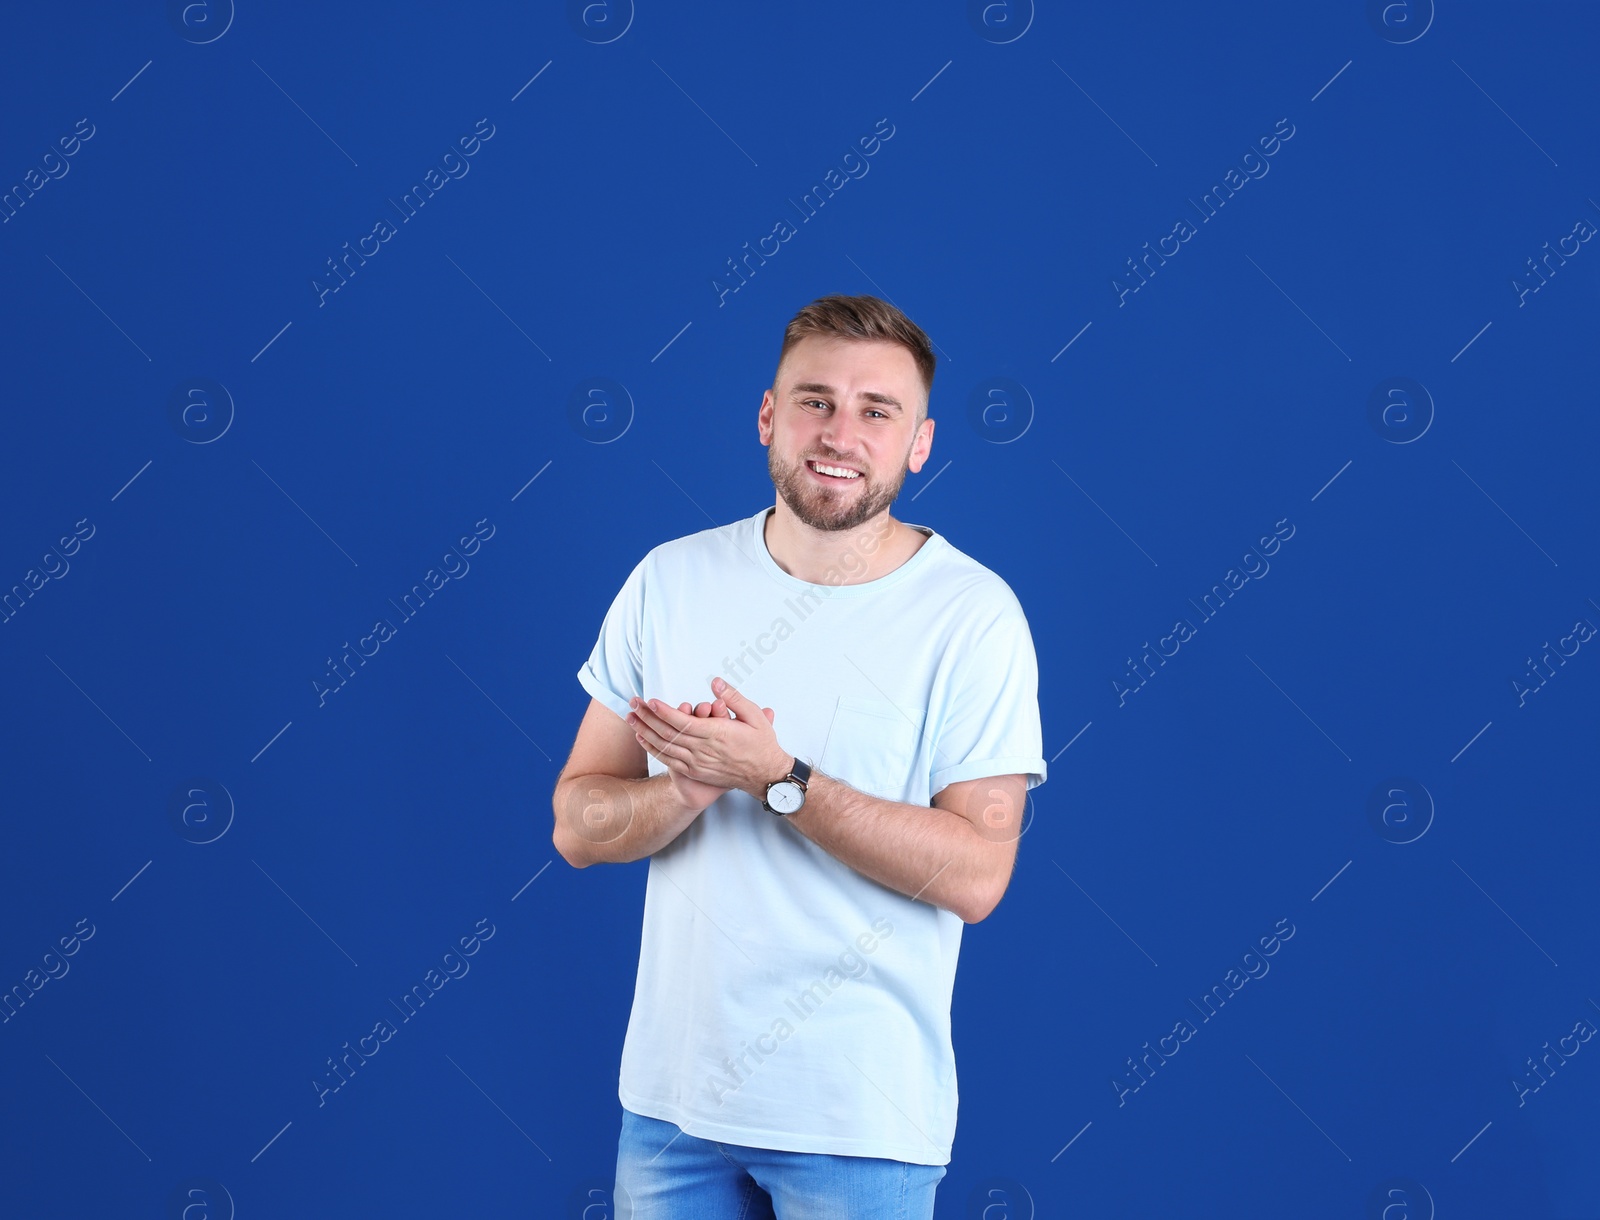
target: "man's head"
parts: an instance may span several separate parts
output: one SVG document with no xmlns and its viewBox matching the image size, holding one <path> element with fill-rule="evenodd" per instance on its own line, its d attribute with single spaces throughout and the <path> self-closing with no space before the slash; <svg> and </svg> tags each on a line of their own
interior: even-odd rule
<svg viewBox="0 0 1600 1220">
<path fill-rule="evenodd" d="M 936 359 L 926 334 L 897 308 L 875 297 L 831 295 L 803 307 L 787 326 L 773 386 L 764 394 L 757 422 L 761 441 L 769 447 L 769 472 L 783 501 L 800 521 L 817 530 L 851 530 L 885 511 L 897 496 L 907 474 L 926 462 L 935 424 L 926 414 Z M 856 477 L 827 475 L 814 469 L 814 462 L 856 472 Z"/>
</svg>

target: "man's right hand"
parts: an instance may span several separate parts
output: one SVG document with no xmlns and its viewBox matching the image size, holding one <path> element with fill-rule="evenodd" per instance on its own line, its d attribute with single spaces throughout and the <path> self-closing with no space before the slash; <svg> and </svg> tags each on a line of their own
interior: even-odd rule
<svg viewBox="0 0 1600 1220">
<path fill-rule="evenodd" d="M 718 787 L 690 779 L 669 768 L 671 783 L 686 807 L 702 811 L 730 789 Z M 729 713 L 725 700 L 719 699 L 712 702 L 703 702 L 692 707 L 687 701 L 677 706 L 680 712 L 705 718 L 713 715 L 727 717 Z M 775 713 L 773 708 L 761 708 L 770 723 L 775 723 Z"/>
</svg>

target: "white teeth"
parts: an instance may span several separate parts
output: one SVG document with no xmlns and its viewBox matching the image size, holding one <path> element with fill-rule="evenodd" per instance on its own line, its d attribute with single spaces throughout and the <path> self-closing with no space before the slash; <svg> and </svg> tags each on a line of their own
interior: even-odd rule
<svg viewBox="0 0 1600 1220">
<path fill-rule="evenodd" d="M 859 473 L 842 468 L 829 466 L 814 461 L 810 462 L 814 469 L 822 473 L 838 477 L 851 478 L 856 478 L 860 477 Z"/>
</svg>

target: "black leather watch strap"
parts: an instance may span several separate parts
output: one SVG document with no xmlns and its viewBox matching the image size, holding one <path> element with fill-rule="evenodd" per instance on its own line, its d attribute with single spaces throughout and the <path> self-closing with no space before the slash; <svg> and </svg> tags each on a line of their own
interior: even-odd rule
<svg viewBox="0 0 1600 1220">
<path fill-rule="evenodd" d="M 794 809 L 803 807 L 807 785 L 811 775 L 811 769 L 808 763 L 798 757 L 794 757 L 788 772 L 779 779 L 768 783 L 761 801 L 763 808 L 772 813 L 780 816 L 793 810 L 774 808 L 768 799 L 774 789 L 787 784 L 799 789 L 799 800 Z"/>
</svg>

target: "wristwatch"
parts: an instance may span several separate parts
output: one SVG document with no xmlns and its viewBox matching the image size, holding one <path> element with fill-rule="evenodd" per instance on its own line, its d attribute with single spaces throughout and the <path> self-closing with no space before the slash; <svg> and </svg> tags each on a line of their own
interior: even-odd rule
<svg viewBox="0 0 1600 1220">
<path fill-rule="evenodd" d="M 767 785 L 766 794 L 762 801 L 763 808 L 779 816 L 791 814 L 801 809 L 805 800 L 806 785 L 811 775 L 811 767 L 803 760 L 795 757 L 790 772 L 784 777 Z"/>
</svg>

